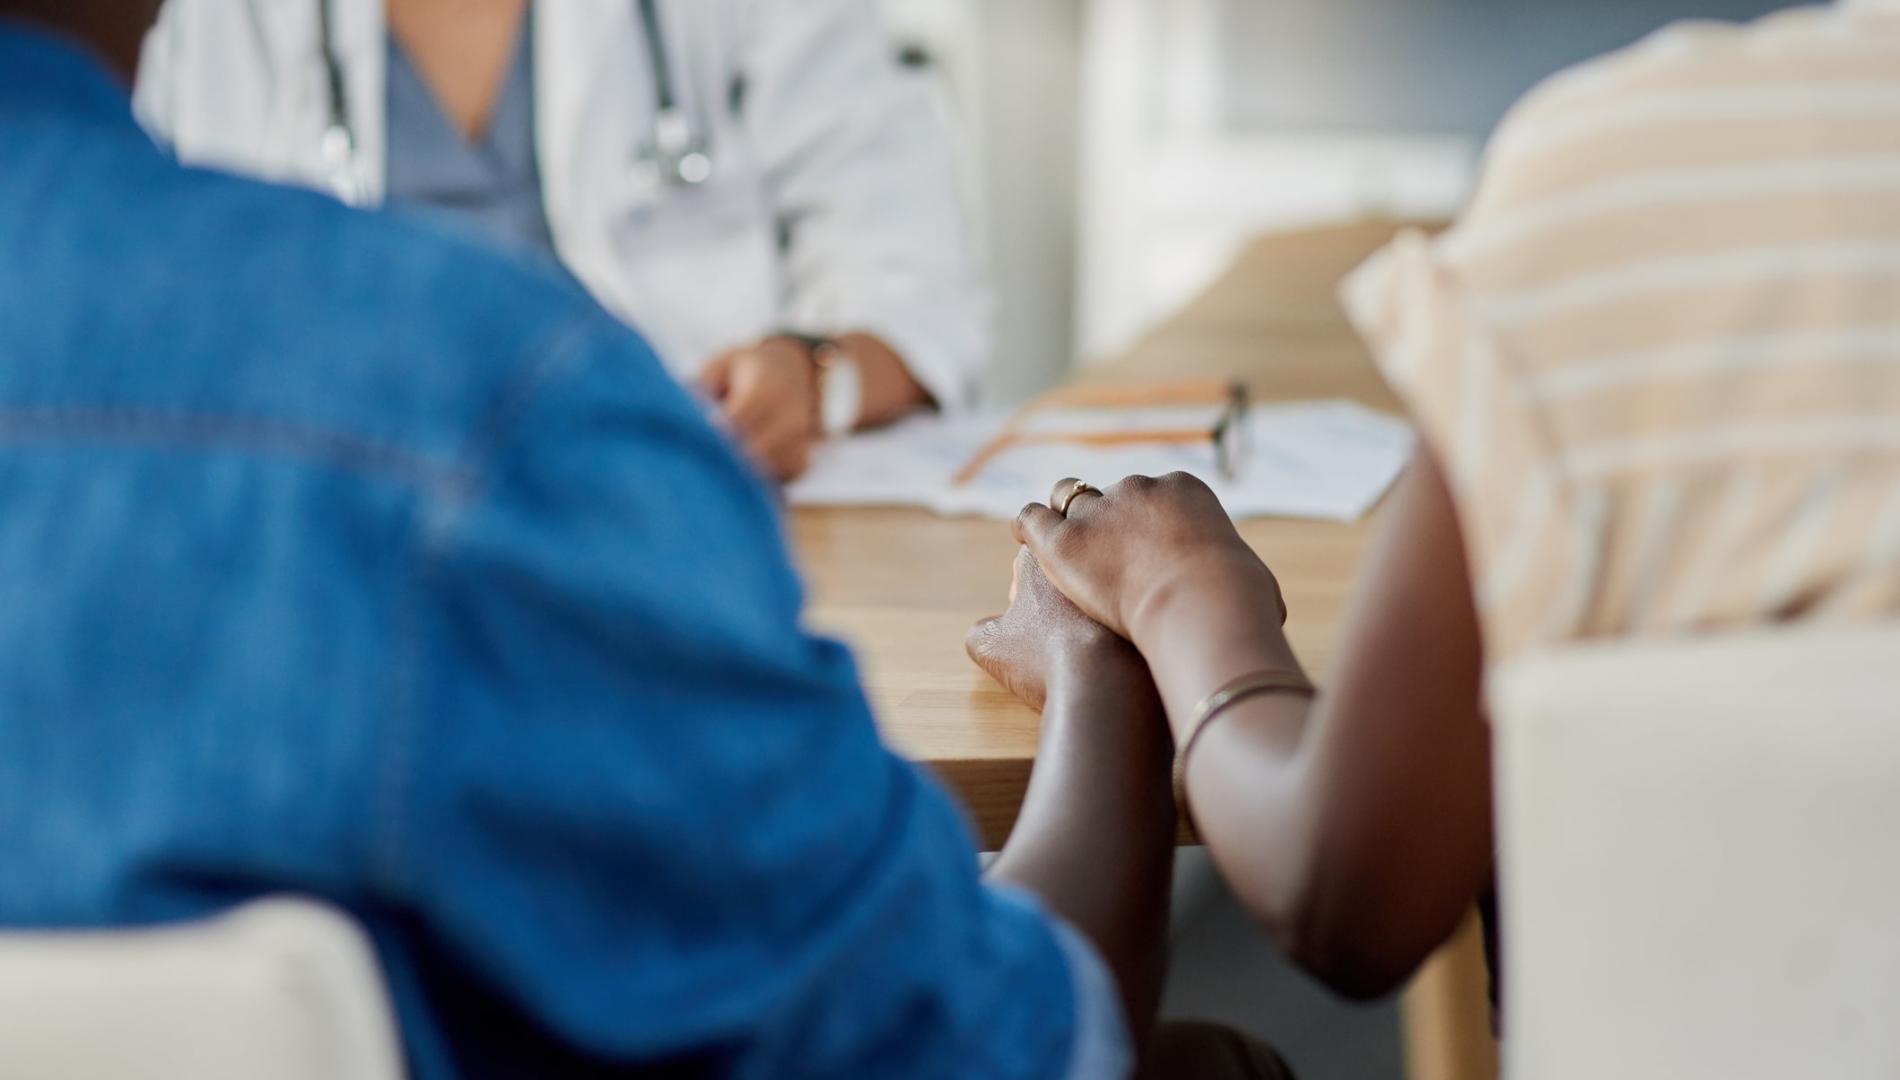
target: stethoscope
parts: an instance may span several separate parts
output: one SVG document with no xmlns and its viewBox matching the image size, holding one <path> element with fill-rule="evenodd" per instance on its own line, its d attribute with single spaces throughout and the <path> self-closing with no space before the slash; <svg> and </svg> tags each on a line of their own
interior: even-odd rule
<svg viewBox="0 0 1900 1080">
<path fill-rule="evenodd" d="M 636 181 L 647 188 L 699 186 L 713 177 L 714 165 L 706 123 L 678 94 L 679 85 L 659 17 L 658 0 L 637 0 L 654 85 L 656 113 L 651 134 L 638 153 L 633 166 Z M 336 41 L 332 0 L 318 0 L 320 48 L 324 65 L 328 117 L 318 145 L 322 163 L 338 196 L 349 205 L 361 205 L 368 201 L 368 187 L 360 162 L 360 146 L 353 123 L 343 65 Z"/>
</svg>

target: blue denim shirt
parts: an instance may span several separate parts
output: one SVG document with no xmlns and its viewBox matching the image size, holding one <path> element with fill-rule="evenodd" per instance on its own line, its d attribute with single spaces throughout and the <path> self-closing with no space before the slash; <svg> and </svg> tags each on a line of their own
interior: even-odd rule
<svg viewBox="0 0 1900 1080">
<path fill-rule="evenodd" d="M 352 213 L 325 198 L 176 167 L 134 127 L 124 92 L 79 51 L 0 24 L 0 732 L 0 925 L 29 927 L 135 924 L 189 918 L 273 891 L 314 893 L 351 909 L 377 941 L 417 1076 L 596 1075 L 626 1063 L 729 1076 L 1042 1077 L 1119 1067 L 1120 1042 L 1094 958 L 1032 905 L 980 883 L 967 829 L 943 793 L 880 745 L 846 650 L 800 629 L 800 597 L 767 496 L 636 339 L 565 281 L 409 222 Z"/>
</svg>

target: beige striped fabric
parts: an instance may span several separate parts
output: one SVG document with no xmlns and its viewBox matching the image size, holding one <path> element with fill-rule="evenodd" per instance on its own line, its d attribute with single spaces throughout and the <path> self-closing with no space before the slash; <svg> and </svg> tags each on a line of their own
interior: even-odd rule
<svg viewBox="0 0 1900 1080">
<path fill-rule="evenodd" d="M 1785 619 L 1866 620 L 1900 615 L 1900 0 L 1867 0 L 1784 12 L 1747 26 L 1691 22 L 1546 82 L 1508 116 L 1488 149 L 1481 186 L 1462 221 L 1436 240 L 1407 233 L 1346 282 L 1345 305 L 1446 466 L 1470 552 L 1488 654 L 1498 659 L 1579 639 L 1691 634 Z"/>
</svg>

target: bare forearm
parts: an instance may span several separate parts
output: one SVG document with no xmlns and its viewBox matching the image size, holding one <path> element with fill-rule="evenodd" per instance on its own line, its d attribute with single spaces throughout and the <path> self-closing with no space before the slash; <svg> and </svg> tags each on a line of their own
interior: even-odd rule
<svg viewBox="0 0 1900 1080">
<path fill-rule="evenodd" d="M 1146 661 L 1178 739 L 1197 704 L 1213 691 L 1236 678 L 1270 668 L 1297 672 L 1303 670 L 1282 629 L 1279 608 L 1268 578 L 1256 589 L 1248 588 L 1246 579 L 1209 578 L 1206 587 L 1189 586 L 1169 592 L 1129 627 L 1130 636 Z"/>
<path fill-rule="evenodd" d="M 1457 925 L 1490 873 L 1489 740 L 1479 709 L 1481 644 L 1449 495 L 1428 454 L 1395 491 L 1388 521 L 1347 614 L 1326 693 L 1316 702 L 1267 695 L 1237 702 L 1202 733 L 1188 763 L 1188 804 L 1217 864 L 1255 915 L 1303 966 L 1341 992 L 1360 996 L 1382 992 L 1407 976 Z M 1173 717 L 1181 720 L 1207 692 L 1238 674 L 1294 662 L 1279 629 L 1277 591 L 1233 576 L 1158 603 L 1148 622 L 1134 628 Z"/>
<path fill-rule="evenodd" d="M 1408 971 L 1454 928 L 1490 873 L 1488 732 L 1480 714 L 1481 640 L 1455 506 L 1430 450 L 1424 447 L 1388 502 L 1387 521 L 1348 613 L 1326 695 L 1316 704 L 1267 692 L 1229 704 L 1188 748 L 1187 804 L 1216 861 L 1242 899 L 1309 969 L 1345 993 L 1375 993 Z M 1206 696 L 1245 674 L 1299 669 L 1281 629 L 1284 613 L 1277 580 L 1244 542 L 1210 488 L 1185 473 L 1156 478 L 1133 476 L 1076 501 L 1075 480 L 1059 481 L 1050 505 L 1032 504 L 1016 520 L 1016 534 L 1069 601 L 1140 648 L 1178 737 Z"/>
<path fill-rule="evenodd" d="M 1313 702 L 1290 696 L 1263 696 L 1239 702 L 1204 730 L 1188 763 L 1184 786 L 1199 834 L 1244 905 L 1296 963 L 1341 994 L 1366 998 L 1386 993 L 1407 978 L 1456 927 L 1488 872 L 1488 830 L 1481 827 L 1488 791 L 1481 769 L 1459 763 L 1484 761 L 1483 732 L 1446 732 L 1438 748 L 1373 747 L 1338 737 L 1338 731 L 1366 723 L 1340 711 L 1381 718 L 1388 730 L 1413 721 L 1416 714 L 1393 703 L 1368 702 L 1350 688 Z"/>
<path fill-rule="evenodd" d="M 1382 994 L 1424 957 L 1434 939 L 1417 944 L 1410 916 L 1394 919 L 1383 889 L 1364 887 L 1385 874 L 1364 872 L 1369 865 L 1397 863 L 1404 858 L 1393 838 L 1363 836 L 1360 806 L 1334 782 L 1337 775 L 1322 734 L 1333 700 L 1316 704 L 1301 696 L 1265 694 L 1235 702 L 1201 732 L 1188 761 L 1184 787 L 1198 833 L 1236 895 L 1290 958 L 1340 993 L 1360 997 Z M 1300 670 L 1269 598 L 1226 589 L 1183 599 L 1145 628 L 1146 654 L 1177 731 L 1207 694 L 1237 677 L 1266 669 Z"/>
<path fill-rule="evenodd" d="M 1264 695 L 1237 701 L 1199 735 L 1183 781 L 1196 830 L 1237 895 L 1290 951 L 1298 952 L 1299 926 L 1308 915 L 1305 894 L 1317 831 L 1302 753 L 1309 720 L 1309 702 L 1303 697 Z M 1178 743 L 1186 741 L 1185 725 L 1206 695 L 1240 677 L 1264 670 L 1302 671 L 1282 631 L 1277 606 L 1269 595 L 1228 588 L 1172 597 L 1134 630 L 1166 706 Z"/>
<path fill-rule="evenodd" d="M 1134 673 L 1103 676 L 1078 673 L 1053 682 L 1044 711 L 1044 735 L 1020 819 L 990 875 L 1037 893 L 1049 909 L 1071 923 L 1095 945 L 1118 981 L 1132 1031 L 1145 1031 L 1153 1017 L 1166 964 L 1166 926 L 1171 858 L 1175 827 L 1170 780 L 1171 747 L 1151 688 L 1137 668 Z"/>
</svg>

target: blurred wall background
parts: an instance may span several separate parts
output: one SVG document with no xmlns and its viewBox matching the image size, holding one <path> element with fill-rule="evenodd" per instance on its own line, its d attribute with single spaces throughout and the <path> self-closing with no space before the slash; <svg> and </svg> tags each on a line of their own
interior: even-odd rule
<svg viewBox="0 0 1900 1080">
<path fill-rule="evenodd" d="M 1777 0 L 1088 0 L 1087 89 L 1081 112 L 1084 133 L 1075 346 L 1084 359 L 1113 351 L 1202 287 L 1255 231 L 1379 214 L 1442 217 L 1454 214 L 1470 190 L 1484 136 L 1513 100 L 1551 72 L 1637 39 L 1666 23 L 1686 17 L 1750 18 L 1784 5 Z"/>
<path fill-rule="evenodd" d="M 1090 0 L 880 0 L 901 49 L 928 56 L 945 85 L 945 106 L 964 142 L 966 192 L 981 228 L 977 242 L 991 270 L 997 296 L 998 350 L 987 389 L 992 400 L 1012 401 L 1042 389 L 1068 369 L 1074 352 L 1073 318 L 1080 132 L 1078 127 L 1083 25 Z"/>
<path fill-rule="evenodd" d="M 1249 236 L 1261 230 L 1384 214 L 1450 216 L 1468 193 L 1484 136 L 1513 99 L 1547 74 L 1684 17 L 1750 18 L 1785 5 L 1780 0 L 881 0 L 897 39 L 946 77 L 945 105 L 966 141 L 966 185 L 998 287 L 999 350 L 990 382 L 991 397 L 1012 401 L 1047 385 L 1074 364 L 1112 353 L 1206 284 Z"/>
<path fill-rule="evenodd" d="M 1684 17 L 1751 18 L 1786 4 L 1777 0 L 1222 0 L 1217 18 L 1222 25 L 1218 48 L 1225 73 L 1220 101 L 1229 122 L 1238 128 L 1460 131 L 1478 136 L 1486 133 L 1516 97 L 1550 72 L 1629 43 L 1668 21 Z"/>
</svg>

